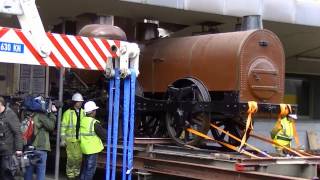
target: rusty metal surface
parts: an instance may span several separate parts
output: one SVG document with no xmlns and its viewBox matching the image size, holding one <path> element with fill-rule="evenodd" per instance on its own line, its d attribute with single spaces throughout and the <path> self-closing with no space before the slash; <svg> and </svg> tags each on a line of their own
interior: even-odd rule
<svg viewBox="0 0 320 180">
<path fill-rule="evenodd" d="M 284 75 L 284 54 L 282 45 L 276 35 L 267 30 L 256 30 L 252 31 L 246 31 L 206 35 L 159 40 L 150 45 L 147 45 L 142 53 L 141 62 L 141 72 L 140 81 L 142 86 L 146 92 L 165 92 L 168 85 L 178 79 L 189 76 L 194 77 L 202 81 L 209 91 L 240 91 L 240 101 L 255 100 L 261 102 L 280 103 L 283 97 Z"/>
</svg>

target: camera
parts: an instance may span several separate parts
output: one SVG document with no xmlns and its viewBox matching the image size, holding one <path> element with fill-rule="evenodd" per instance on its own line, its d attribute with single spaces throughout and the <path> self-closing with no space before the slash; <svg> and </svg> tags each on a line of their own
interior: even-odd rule
<svg viewBox="0 0 320 180">
<path fill-rule="evenodd" d="M 40 155 L 35 153 L 34 149 L 31 145 L 21 156 L 17 156 L 15 155 L 13 156 L 14 164 L 15 164 L 13 170 L 19 174 L 24 174 L 26 170 L 27 167 L 31 165 L 36 165 L 40 163 L 41 163 L 41 159 Z"/>
</svg>

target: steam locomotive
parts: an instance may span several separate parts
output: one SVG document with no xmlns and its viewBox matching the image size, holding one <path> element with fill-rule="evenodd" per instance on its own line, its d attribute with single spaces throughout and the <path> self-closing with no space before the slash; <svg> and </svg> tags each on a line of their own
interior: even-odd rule
<svg viewBox="0 0 320 180">
<path fill-rule="evenodd" d="M 148 136 L 162 136 L 169 135 L 178 145 L 199 145 L 201 139 L 185 130 L 190 127 L 204 134 L 211 133 L 215 139 L 235 145 L 241 144 L 215 129 L 210 129 L 210 122 L 214 124 L 236 136 L 242 138 L 245 127 L 245 119 L 249 101 L 256 101 L 258 105 L 258 112 L 263 115 L 279 114 L 279 104 L 283 101 L 284 89 L 285 57 L 282 44 L 279 39 L 273 32 L 263 29 L 214 34 L 156 40 L 145 47 L 140 58 L 140 72 L 139 81 L 140 85 L 138 89 L 137 102 L 137 127 Z"/>
</svg>

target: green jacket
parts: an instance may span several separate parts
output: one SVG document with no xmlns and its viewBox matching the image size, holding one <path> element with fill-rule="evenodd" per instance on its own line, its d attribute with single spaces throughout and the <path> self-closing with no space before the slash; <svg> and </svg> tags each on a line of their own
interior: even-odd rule
<svg viewBox="0 0 320 180">
<path fill-rule="evenodd" d="M 34 131 L 35 137 L 35 139 L 33 143 L 32 144 L 37 150 L 41 150 L 50 151 L 51 149 L 50 147 L 49 132 L 53 131 L 55 127 L 56 118 L 54 114 L 50 113 L 51 114 L 41 113 L 35 113 L 34 119 L 35 127 Z"/>
</svg>

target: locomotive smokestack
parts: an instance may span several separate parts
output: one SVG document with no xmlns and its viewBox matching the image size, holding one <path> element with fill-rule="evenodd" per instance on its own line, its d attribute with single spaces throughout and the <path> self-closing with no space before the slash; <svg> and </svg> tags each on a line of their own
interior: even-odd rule
<svg viewBox="0 0 320 180">
<path fill-rule="evenodd" d="M 242 18 L 242 22 L 241 29 L 242 31 L 256 29 L 263 29 L 262 19 L 260 15 L 247 15 L 249 16 L 245 16 Z"/>
<path fill-rule="evenodd" d="M 159 22 L 155 20 L 149 20 L 145 19 L 143 23 L 142 22 L 138 23 L 137 23 L 135 35 L 136 35 L 136 39 L 139 41 L 147 41 L 153 39 L 155 39 L 159 37 L 158 26 L 159 28 Z"/>
</svg>

